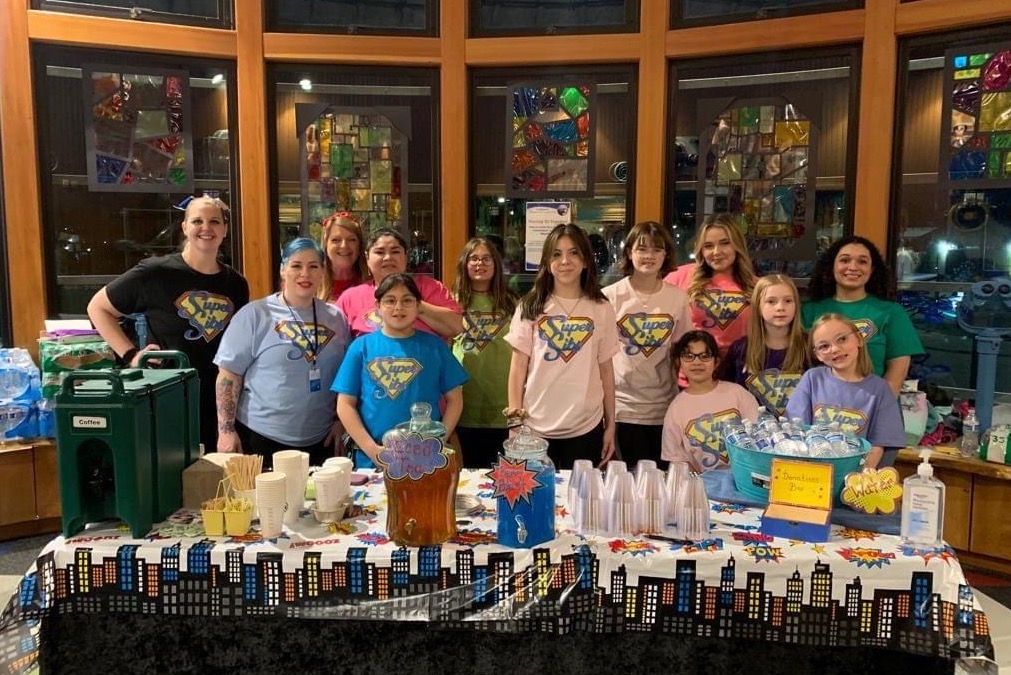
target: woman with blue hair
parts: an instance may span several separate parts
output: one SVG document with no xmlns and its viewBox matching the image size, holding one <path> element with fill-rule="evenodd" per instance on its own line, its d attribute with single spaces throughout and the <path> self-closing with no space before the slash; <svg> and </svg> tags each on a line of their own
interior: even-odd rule
<svg viewBox="0 0 1011 675">
<path fill-rule="evenodd" d="M 344 356 L 349 337 L 347 322 L 341 311 L 317 297 L 325 276 L 324 251 L 310 238 L 298 238 L 289 242 L 282 251 L 281 291 L 252 302 L 237 313 L 225 333 L 214 361 L 218 366 L 216 389 L 219 452 L 240 452 L 263 455 L 267 468 L 273 451 L 292 448 L 309 452 L 312 464 L 319 465 L 333 453 L 343 430 L 335 415 L 335 395 L 328 389 Z"/>
</svg>

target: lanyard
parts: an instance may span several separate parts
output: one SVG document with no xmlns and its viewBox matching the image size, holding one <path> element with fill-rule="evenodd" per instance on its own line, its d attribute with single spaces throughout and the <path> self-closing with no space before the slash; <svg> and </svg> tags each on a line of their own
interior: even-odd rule
<svg viewBox="0 0 1011 675">
<path fill-rule="evenodd" d="M 306 341 L 307 346 L 309 350 L 308 355 L 310 363 L 314 366 L 319 350 L 319 339 L 317 313 L 314 297 L 312 303 L 313 329 L 311 331 L 315 340 L 311 340 L 306 330 L 305 323 L 295 313 L 290 305 L 284 297 L 283 291 L 280 295 L 282 302 L 286 305 L 302 336 Z"/>
</svg>

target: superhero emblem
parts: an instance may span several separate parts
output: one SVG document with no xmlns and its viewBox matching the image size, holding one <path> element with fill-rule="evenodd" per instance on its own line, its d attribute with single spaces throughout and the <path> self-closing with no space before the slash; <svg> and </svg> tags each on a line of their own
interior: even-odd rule
<svg viewBox="0 0 1011 675">
<path fill-rule="evenodd" d="M 387 357 L 380 357 L 368 362 L 367 371 L 380 388 L 392 399 L 397 398 L 406 388 L 409 384 L 422 370 L 421 364 L 416 360 L 409 358 Z"/>
<path fill-rule="evenodd" d="M 592 319 L 587 317 L 566 317 L 562 315 L 543 316 L 538 322 L 538 334 L 547 344 L 549 352 L 545 357 L 545 361 L 553 361 L 559 358 L 568 363 L 591 338 L 594 330 L 594 324 Z"/>
<path fill-rule="evenodd" d="M 484 350 L 507 325 L 507 317 L 503 314 L 498 312 L 468 311 L 463 314 L 463 327 L 464 331 L 461 337 L 461 346 L 467 352 L 475 349 L 479 352 Z"/>
<path fill-rule="evenodd" d="M 790 373 L 782 372 L 778 369 L 770 369 L 754 374 L 750 374 L 746 380 L 746 387 L 754 394 L 760 405 L 764 406 L 778 417 L 784 415 L 787 403 L 794 390 L 802 377 L 800 373 Z"/>
<path fill-rule="evenodd" d="M 191 327 L 184 335 L 184 339 L 191 340 L 202 339 L 206 342 L 210 342 L 224 330 L 230 318 L 234 312 L 234 304 L 228 297 L 202 291 L 194 290 L 185 292 L 178 297 L 174 304 L 177 309 L 178 316 L 187 319 Z"/>
<path fill-rule="evenodd" d="M 673 333 L 675 321 L 669 314 L 648 314 L 644 312 L 623 315 L 617 323 L 621 340 L 626 344 L 625 353 L 631 357 L 641 353 L 647 358 L 665 343 Z"/>
<path fill-rule="evenodd" d="M 274 329 L 282 341 L 292 343 L 295 348 L 287 356 L 289 360 L 305 359 L 310 362 L 310 356 L 315 347 L 317 354 L 321 352 L 334 336 L 334 331 L 325 325 L 298 322 L 291 320 L 283 320 L 274 325 Z M 310 335 L 314 336 L 312 344 L 307 339 Z"/>
<path fill-rule="evenodd" d="M 739 291 L 711 289 L 705 289 L 696 303 L 696 307 L 708 317 L 701 322 L 700 328 L 715 328 L 726 329 L 749 305 L 749 298 Z"/>
<path fill-rule="evenodd" d="M 838 422 L 842 430 L 853 435 L 862 435 L 868 423 L 867 415 L 863 411 L 844 408 L 821 403 L 815 405 L 812 412 L 814 423 L 825 423 Z"/>
<path fill-rule="evenodd" d="M 740 414 L 735 408 L 716 413 L 708 413 L 690 421 L 685 429 L 685 436 L 693 446 L 701 451 L 701 463 L 704 469 L 712 468 L 722 461 L 724 463 L 729 463 L 729 458 L 722 446 L 722 427 L 731 421 L 740 422 Z"/>
</svg>

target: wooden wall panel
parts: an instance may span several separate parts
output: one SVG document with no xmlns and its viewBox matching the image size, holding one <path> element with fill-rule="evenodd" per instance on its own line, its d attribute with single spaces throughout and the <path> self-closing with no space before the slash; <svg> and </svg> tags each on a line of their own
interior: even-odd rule
<svg viewBox="0 0 1011 675">
<path fill-rule="evenodd" d="M 274 290 L 276 279 L 272 262 L 274 219 L 270 211 L 269 167 L 267 146 L 266 81 L 263 41 L 264 22 L 262 0 L 245 0 L 235 5 L 235 21 L 238 44 L 237 59 L 237 92 L 239 116 L 237 123 L 237 143 L 242 230 L 241 237 L 242 271 L 248 281 L 252 298 L 262 297 Z"/>
<path fill-rule="evenodd" d="M 466 242 L 469 234 L 469 145 L 468 141 L 469 95 L 466 59 L 467 3 L 450 0 L 443 0 L 440 4 L 441 68 L 440 78 L 439 133 L 440 171 L 440 206 L 438 210 L 441 218 L 441 280 L 450 287 L 455 279 L 455 263 L 458 253 Z"/>
<path fill-rule="evenodd" d="M 668 77 L 667 61 L 664 51 L 666 28 L 670 14 L 670 0 L 654 0 L 641 3 L 640 46 L 636 111 L 636 121 L 635 162 L 630 179 L 635 181 L 636 189 L 634 193 L 634 220 L 638 222 L 646 220 L 662 221 L 664 193 L 664 173 L 666 152 L 673 144 L 666 142 L 667 112 L 667 101 L 666 84 Z"/>
<path fill-rule="evenodd" d="M 28 26 L 28 0 L 9 0 L 0 4 L 0 129 L 3 138 L 2 149 L 7 256 L 9 261 L 10 293 L 12 308 L 12 332 L 15 345 L 24 347 L 36 354 L 38 333 L 47 317 L 43 256 L 44 247 L 41 227 L 39 173 L 37 156 L 36 117 L 30 90 L 25 84 L 32 81 Z"/>
</svg>

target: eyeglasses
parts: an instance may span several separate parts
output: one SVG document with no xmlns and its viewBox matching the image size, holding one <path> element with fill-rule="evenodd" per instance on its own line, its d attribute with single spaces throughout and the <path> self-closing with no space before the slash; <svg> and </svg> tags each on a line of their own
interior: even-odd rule
<svg viewBox="0 0 1011 675">
<path fill-rule="evenodd" d="M 695 353 L 687 350 L 680 355 L 681 360 L 688 362 L 692 362 L 696 360 L 699 360 L 704 363 L 714 360 L 714 355 L 708 351 L 699 353 Z"/>
<path fill-rule="evenodd" d="M 417 299 L 412 296 L 405 296 L 400 298 L 390 297 L 383 297 L 380 301 L 380 303 L 383 307 L 392 308 L 399 306 L 406 308 L 411 308 L 417 305 Z"/>
<path fill-rule="evenodd" d="M 846 345 L 854 338 L 856 334 L 852 332 L 837 335 L 832 341 L 820 342 L 814 345 L 814 351 L 818 354 L 824 354 L 829 352 L 833 346 L 842 347 Z"/>
<path fill-rule="evenodd" d="M 473 265 L 492 265 L 494 261 L 491 256 L 468 256 L 467 260 L 468 264 Z"/>
</svg>

